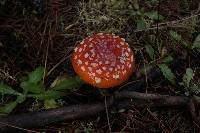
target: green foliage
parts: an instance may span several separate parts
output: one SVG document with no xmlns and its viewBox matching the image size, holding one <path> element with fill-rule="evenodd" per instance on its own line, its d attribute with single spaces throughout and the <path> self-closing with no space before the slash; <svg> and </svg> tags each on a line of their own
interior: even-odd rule
<svg viewBox="0 0 200 133">
<path fill-rule="evenodd" d="M 169 33 L 173 40 L 174 40 L 179 43 L 183 45 L 184 47 L 189 48 L 189 46 L 182 37 L 182 36 L 175 31 L 170 30 Z"/>
<path fill-rule="evenodd" d="M 199 98 L 200 91 L 200 88 L 199 83 L 197 83 L 194 81 L 193 80 L 195 73 L 193 70 L 194 69 L 188 68 L 187 67 L 185 74 L 183 75 L 182 82 L 179 83 L 179 84 L 184 90 L 186 95 L 189 96 L 189 95 L 194 97 L 198 102 L 200 102 L 199 100 L 200 96 Z"/>
<path fill-rule="evenodd" d="M 28 74 L 28 76 L 27 80 L 26 80 L 22 82 L 21 81 L 20 87 L 24 89 L 26 91 L 34 93 L 40 93 L 44 92 L 44 88 L 42 82 L 42 80 L 44 73 L 45 70 L 44 67 L 39 67 L 37 68 L 36 69 L 36 70 Z"/>
<path fill-rule="evenodd" d="M 172 72 L 170 68 L 165 64 L 160 64 L 158 65 L 161 71 L 167 80 L 168 79 L 174 86 L 175 84 L 175 76 Z"/>
<path fill-rule="evenodd" d="M 146 24 L 144 20 L 138 20 L 137 23 L 137 30 L 144 30 L 146 28 Z"/>
<path fill-rule="evenodd" d="M 26 95 L 24 94 L 20 94 L 22 95 L 17 96 L 16 102 L 20 104 L 24 102 L 26 99 Z"/>
<path fill-rule="evenodd" d="M 56 79 L 53 84 L 52 87 L 53 90 L 58 90 L 60 91 L 63 90 L 61 91 L 66 90 L 74 90 L 72 89 L 76 88 L 82 84 L 83 84 L 83 80 L 81 80 L 79 76 L 75 76 L 75 77 L 66 78 Z"/>
<path fill-rule="evenodd" d="M 170 55 L 162 59 L 162 63 L 166 63 L 167 64 L 173 61 L 172 55 L 171 57 Z"/>
<path fill-rule="evenodd" d="M 169 32 L 171 37 L 175 40 L 179 42 L 182 40 L 182 36 L 177 33 L 177 32 L 170 30 Z"/>
<path fill-rule="evenodd" d="M 195 39 L 195 40 L 193 44 L 192 49 L 197 49 L 200 53 L 200 33 Z"/>
<path fill-rule="evenodd" d="M 68 93 L 62 92 L 67 90 L 69 92 L 74 91 L 84 82 L 78 77 L 63 78 L 54 82 L 53 87 L 49 89 L 45 89 L 44 85 L 42 81 L 44 73 L 44 67 L 38 67 L 32 72 L 30 72 L 25 80 L 21 82 L 20 86 L 23 90 L 23 93 L 21 93 L 15 90 L 11 87 L 5 84 L 1 83 L 0 84 L 0 93 L 3 94 L 11 95 L 15 95 L 17 96 L 15 101 L 12 101 L 0 107 L 0 113 L 7 114 L 11 112 L 17 105 L 22 103 L 28 98 L 33 98 L 37 100 L 43 101 L 46 109 L 51 108 L 55 108 L 56 106 L 55 98 L 56 99 L 61 98 L 61 97 L 66 95 Z"/>
<path fill-rule="evenodd" d="M 32 72 L 28 74 L 28 78 L 27 82 L 34 83 L 36 84 L 37 83 L 41 81 L 43 77 L 45 71 L 44 67 L 41 66 L 37 68 Z"/>
<path fill-rule="evenodd" d="M 44 92 L 44 88 L 42 82 L 41 82 L 38 84 L 33 83 L 29 82 L 22 82 L 20 85 L 20 87 L 29 92 L 36 93 L 40 93 Z"/>
<path fill-rule="evenodd" d="M 150 11 L 152 12 L 147 12 L 143 14 L 153 20 L 163 20 L 165 18 L 161 15 L 157 13 L 159 12 L 155 11 Z"/>
<path fill-rule="evenodd" d="M 156 59 L 155 58 L 155 52 L 152 46 L 150 45 L 145 45 L 145 47 L 146 51 L 151 59 L 152 60 Z"/>
<path fill-rule="evenodd" d="M 56 101 L 54 100 L 56 99 L 49 99 L 44 101 L 44 105 L 45 109 L 56 108 L 58 107 L 58 105 Z"/>
<path fill-rule="evenodd" d="M 30 94 L 26 96 L 28 97 L 32 97 L 38 100 L 44 100 L 50 99 L 54 98 L 52 99 L 57 99 L 61 97 L 62 96 L 64 96 L 62 92 L 52 90 L 48 90 L 43 93 L 39 94 Z"/>
<path fill-rule="evenodd" d="M 18 103 L 15 101 L 8 103 L 1 107 L 0 108 L 0 113 L 3 114 L 7 114 L 11 112 L 12 112 L 13 108 L 14 110 L 15 108 L 16 107 Z"/>
<path fill-rule="evenodd" d="M 20 93 L 13 89 L 9 86 L 5 84 L 1 83 L 0 84 L 0 93 L 3 94 L 16 95 L 20 95 Z"/>
<path fill-rule="evenodd" d="M 191 68 L 188 68 L 187 67 L 186 72 L 183 77 L 183 82 L 184 86 L 189 87 L 190 85 L 191 80 L 193 79 L 194 73 L 192 69 Z"/>
</svg>

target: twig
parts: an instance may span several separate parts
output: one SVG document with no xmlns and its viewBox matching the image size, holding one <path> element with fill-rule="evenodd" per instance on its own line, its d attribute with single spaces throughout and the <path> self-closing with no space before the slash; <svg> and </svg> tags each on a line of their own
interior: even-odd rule
<svg viewBox="0 0 200 133">
<path fill-rule="evenodd" d="M 67 59 L 71 56 L 69 55 L 65 57 L 64 57 L 54 66 L 50 69 L 46 75 L 47 76 L 49 76 L 59 65 L 63 62 L 67 60 L 65 59 Z"/>
<path fill-rule="evenodd" d="M 23 128 L 22 128 L 8 124 L 4 123 L 5 122 L 0 122 L 0 125 L 3 125 L 7 126 L 20 130 L 25 131 L 31 133 L 41 133 L 36 131 L 35 131 Z"/>
<path fill-rule="evenodd" d="M 159 122 L 160 127 L 161 126 L 163 133 L 169 133 L 170 132 L 163 123 L 163 122 L 158 119 L 155 115 L 156 114 L 153 114 L 148 108 L 147 110 L 152 117 L 158 122 Z"/>
<path fill-rule="evenodd" d="M 106 96 L 105 97 L 105 101 L 104 99 L 105 105 L 106 115 L 109 129 L 110 132 L 112 132 L 111 128 L 110 121 L 108 113 L 109 113 L 108 110 L 108 108 Z"/>
<path fill-rule="evenodd" d="M 51 30 L 51 25 L 50 23 L 50 27 L 49 34 L 48 41 L 46 49 L 45 61 L 44 66 L 44 71 L 45 69 L 43 76 L 43 82 L 44 84 L 45 76 L 46 76 L 47 64 L 49 51 L 49 43 L 52 43 L 51 36 L 51 32 L 50 34 Z"/>
<path fill-rule="evenodd" d="M 66 107 L 55 109 L 48 110 L 40 112 L 35 112 L 23 114 L 13 115 L 5 117 L 0 118 L 0 122 L 3 123 L 15 126 L 22 128 L 30 128 L 39 127 L 47 125 L 54 123 L 65 121 L 74 120 L 91 116 L 93 116 L 105 111 L 105 104 L 103 103 L 95 103 L 93 104 L 77 105 L 73 105 Z M 116 97 L 115 101 L 111 95 L 107 101 L 107 106 L 110 107 L 115 104 L 115 107 L 119 107 L 128 108 L 134 106 L 143 107 L 149 105 L 147 106 L 153 107 L 158 106 L 156 107 L 171 106 L 184 107 L 188 105 L 188 102 L 190 102 L 190 98 L 186 97 L 176 96 L 166 96 L 155 94 L 150 94 L 134 92 L 127 91 L 123 91 L 121 92 L 115 93 L 115 99 Z M 14 128 L 13 127 L 2 125 L 0 125 L 0 131 L 6 131 L 11 130 Z"/>
</svg>

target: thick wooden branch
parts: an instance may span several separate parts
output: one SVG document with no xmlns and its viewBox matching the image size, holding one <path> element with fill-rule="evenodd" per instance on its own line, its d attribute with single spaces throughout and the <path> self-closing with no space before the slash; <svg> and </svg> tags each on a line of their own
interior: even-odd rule
<svg viewBox="0 0 200 133">
<path fill-rule="evenodd" d="M 73 105 L 66 107 L 55 109 L 46 110 L 46 111 L 28 113 L 24 114 L 13 115 L 5 117 L 0 118 L 0 132 L 13 130 L 14 128 L 10 126 L 13 126 L 23 128 L 34 128 L 43 126 L 47 125 L 64 121 L 74 120 L 91 116 L 97 115 L 105 111 L 105 106 L 103 101 L 102 103 L 98 103 L 81 105 Z M 138 107 L 145 106 L 156 107 L 172 106 L 185 107 L 190 101 L 190 99 L 186 97 L 176 96 L 166 96 L 154 94 L 147 94 L 143 93 L 126 91 L 122 91 L 122 92 L 115 93 L 115 98 L 114 100 L 112 96 L 108 98 L 107 105 L 108 107 L 112 107 L 112 105 L 115 105 L 115 107 L 124 108 L 129 108 L 132 106 L 140 106 Z"/>
<path fill-rule="evenodd" d="M 153 105 L 166 106 L 186 106 L 187 104 L 190 100 L 190 98 L 181 96 L 172 96 L 156 94 L 141 93 L 132 91 L 121 91 L 123 92 L 119 92 L 115 94 L 115 97 L 118 99 L 127 98 L 132 99 L 136 99 L 143 100 L 143 102 L 145 102 L 149 104 L 151 104 L 147 101 L 153 101 Z"/>
</svg>

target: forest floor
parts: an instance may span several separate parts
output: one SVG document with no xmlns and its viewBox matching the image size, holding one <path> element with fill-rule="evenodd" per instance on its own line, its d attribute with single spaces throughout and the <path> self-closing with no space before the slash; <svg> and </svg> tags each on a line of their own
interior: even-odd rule
<svg viewBox="0 0 200 133">
<path fill-rule="evenodd" d="M 60 108 L 73 105 L 92 104 L 98 102 L 105 104 L 106 109 L 92 116 L 84 116 L 80 119 L 74 119 L 62 121 L 51 124 L 53 121 L 48 124 L 41 127 L 28 128 L 1 122 L 0 118 L 0 125 L 7 124 L 8 127 L 13 127 L 20 132 L 98 132 L 162 132 L 166 133 L 179 132 L 200 132 L 200 110 L 199 108 L 200 96 L 200 5 L 199 0 L 150 0 L 146 1 L 138 0 L 85 0 L 80 1 L 60 0 L 51 0 L 45 1 L 39 0 L 35 0 L 28 2 L 24 0 L 0 0 L 0 91 L 1 95 L 0 114 L 4 117 L 26 113 L 50 110 L 53 108 Z M 85 38 L 99 32 L 108 33 L 113 33 L 125 39 L 135 53 L 135 65 L 136 70 L 128 81 L 122 85 L 105 91 L 100 90 L 88 84 L 76 84 L 76 79 L 70 78 L 76 75 L 71 64 L 70 56 L 75 46 Z M 127 106 L 123 103 L 107 108 L 106 97 L 110 97 L 115 93 L 122 90 L 133 92 L 139 92 L 138 95 L 127 100 L 134 100 L 132 104 Z M 63 76 L 66 80 L 66 86 L 70 86 L 64 95 L 60 97 L 52 90 Z M 169 96 L 170 99 L 175 97 L 175 101 L 164 99 L 165 102 L 154 100 L 152 95 L 148 97 L 143 94 L 154 94 L 164 96 Z M 189 103 L 181 102 L 184 99 L 189 99 Z M 176 98 L 181 99 L 179 102 Z"/>
</svg>

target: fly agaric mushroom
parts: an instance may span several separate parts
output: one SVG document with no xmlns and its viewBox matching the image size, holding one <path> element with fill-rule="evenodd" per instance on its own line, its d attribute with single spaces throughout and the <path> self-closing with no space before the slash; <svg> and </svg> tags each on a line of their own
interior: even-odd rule
<svg viewBox="0 0 200 133">
<path fill-rule="evenodd" d="M 134 68 L 134 53 L 129 47 L 128 43 L 125 42 L 125 39 L 119 37 L 112 34 L 99 33 L 94 35 L 93 36 L 82 41 L 74 50 L 74 52 L 71 59 L 72 60 L 72 64 L 76 73 L 86 82 L 95 86 L 99 88 L 107 88 L 116 86 L 122 83 L 129 78 L 129 77 L 132 73 Z"/>
</svg>

